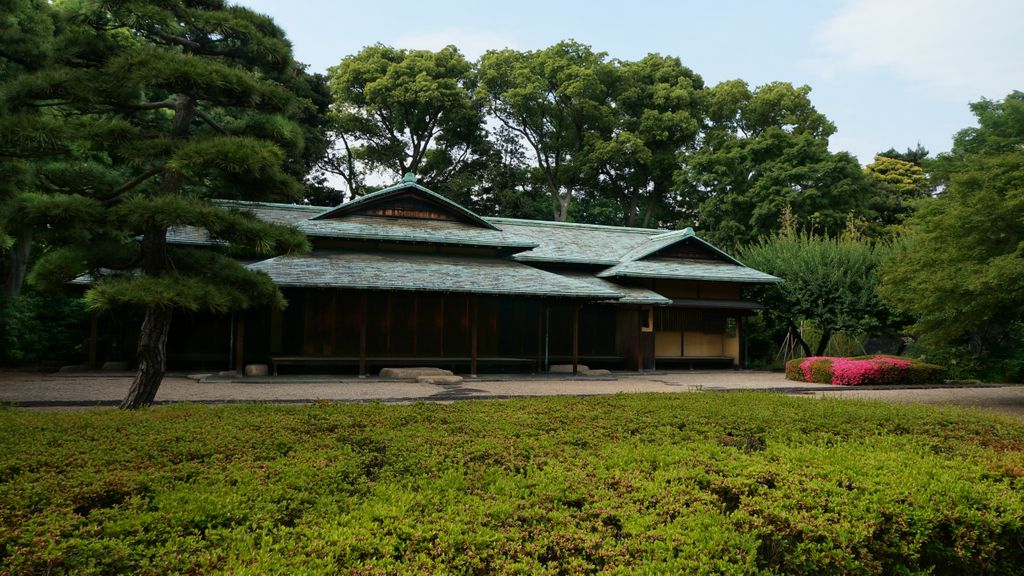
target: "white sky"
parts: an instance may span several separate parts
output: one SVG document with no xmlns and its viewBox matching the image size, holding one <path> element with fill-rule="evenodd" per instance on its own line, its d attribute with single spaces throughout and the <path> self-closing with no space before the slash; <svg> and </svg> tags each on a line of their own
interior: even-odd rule
<svg viewBox="0 0 1024 576">
<path fill-rule="evenodd" d="M 813 104 L 838 126 L 832 139 L 832 150 L 848 150 L 867 164 L 875 153 L 893 147 L 901 150 L 921 143 L 933 153 L 948 151 L 954 132 L 975 123 L 967 104 L 980 98 L 1001 99 L 1014 89 L 1024 90 L 1024 0 L 910 0 L 668 1 L 634 0 L 629 2 L 534 0 L 507 2 L 440 0 L 431 1 L 335 2 L 328 0 L 239 0 L 241 4 L 272 16 L 287 32 L 294 45 L 297 58 L 320 73 L 368 44 L 381 43 L 400 47 L 436 49 L 453 43 L 472 59 L 491 48 L 539 49 L 571 37 L 619 59 L 638 59 L 651 52 L 678 56 L 710 85 L 737 77 L 755 86 L 776 80 L 811 85 Z"/>
</svg>

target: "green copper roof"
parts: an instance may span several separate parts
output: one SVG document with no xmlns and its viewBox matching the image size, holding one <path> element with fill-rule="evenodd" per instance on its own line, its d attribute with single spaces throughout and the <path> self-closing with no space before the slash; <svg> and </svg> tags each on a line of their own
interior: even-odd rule
<svg viewBox="0 0 1024 576">
<path fill-rule="evenodd" d="M 479 258 L 387 252 L 321 252 L 298 256 L 282 256 L 250 264 L 249 269 L 266 272 L 277 285 L 288 287 L 327 287 L 372 290 L 402 290 L 521 296 L 532 296 L 616 300 L 622 295 L 618 292 L 555 274 L 502 258 Z"/>
<path fill-rule="evenodd" d="M 478 215 L 451 200 L 416 183 L 414 179 L 410 180 L 406 179 L 397 184 L 347 202 L 313 217 L 316 220 L 337 218 L 368 206 L 411 191 L 416 191 L 419 196 L 447 209 L 471 223 L 477 224 L 481 227 L 497 230 L 494 226 Z"/>
<path fill-rule="evenodd" d="M 781 279 L 745 266 L 719 261 L 658 258 L 650 258 L 645 260 L 638 260 L 621 263 L 598 274 L 599 278 L 630 277 L 694 280 L 751 283 L 779 283 Z"/>
<path fill-rule="evenodd" d="M 517 237 L 513 234 L 492 228 L 484 228 L 460 222 L 418 219 L 403 219 L 353 215 L 340 219 L 319 220 L 317 219 L 298 221 L 295 226 L 302 232 L 309 236 L 320 237 L 451 245 L 508 248 L 522 251 L 537 247 L 537 242 Z"/>
<path fill-rule="evenodd" d="M 646 243 L 649 237 L 662 231 L 646 229 L 499 218 L 487 219 L 506 232 L 535 241 L 539 244 L 538 248 L 515 255 L 516 260 L 523 262 L 538 262 L 584 264 L 607 266 L 618 264 L 625 253 Z"/>
<path fill-rule="evenodd" d="M 559 272 L 559 275 L 565 277 L 594 286 L 617 292 L 621 297 L 615 303 L 646 305 L 670 305 L 673 301 L 647 288 L 639 286 L 626 286 L 583 272 Z"/>
</svg>

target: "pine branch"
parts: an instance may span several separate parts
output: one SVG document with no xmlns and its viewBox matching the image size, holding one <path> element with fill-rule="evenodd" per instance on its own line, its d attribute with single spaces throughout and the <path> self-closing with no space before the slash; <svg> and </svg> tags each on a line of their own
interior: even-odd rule
<svg viewBox="0 0 1024 576">
<path fill-rule="evenodd" d="M 227 135 L 228 133 L 225 129 L 212 118 L 208 113 L 203 110 L 197 108 L 195 111 L 198 116 L 203 120 L 210 126 L 219 133 L 223 135 Z"/>
<path fill-rule="evenodd" d="M 108 205 L 112 204 L 118 200 L 123 195 L 154 176 L 162 172 L 164 168 L 163 166 L 158 166 L 145 171 L 131 180 L 114 189 L 111 196 L 103 201 L 103 204 Z"/>
</svg>

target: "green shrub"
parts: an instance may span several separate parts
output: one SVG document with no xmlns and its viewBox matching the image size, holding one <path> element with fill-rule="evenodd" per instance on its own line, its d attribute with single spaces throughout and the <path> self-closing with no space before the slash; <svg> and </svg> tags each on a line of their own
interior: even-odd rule
<svg viewBox="0 0 1024 576">
<path fill-rule="evenodd" d="M 82 359 L 85 339 L 88 333 L 88 315 L 83 298 L 62 294 L 43 294 L 27 288 L 20 296 L 12 300 L 0 300 L 0 363 L 22 363 L 52 361 L 74 362 Z"/>
<path fill-rule="evenodd" d="M 450 405 L 170 406 L 134 413 L 115 411 L 60 413 L 0 409 L 0 574 L 303 573 L 454 573 L 917 574 L 1013 574 L 1024 564 L 1024 423 L 966 411 L 825 399 L 812 400 L 754 393 L 647 395 L 467 402 Z"/>
<path fill-rule="evenodd" d="M 925 363 L 909 358 L 884 355 L 869 355 L 846 358 L 836 357 L 809 357 L 790 360 L 786 366 L 786 377 L 791 380 L 805 382 L 845 385 L 907 384 L 926 384 L 943 382 L 949 374 L 943 367 Z"/>
</svg>

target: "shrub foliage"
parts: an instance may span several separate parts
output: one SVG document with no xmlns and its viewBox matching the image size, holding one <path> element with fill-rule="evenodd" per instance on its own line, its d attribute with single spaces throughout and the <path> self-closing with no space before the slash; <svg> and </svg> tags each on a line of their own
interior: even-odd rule
<svg viewBox="0 0 1024 576">
<path fill-rule="evenodd" d="M 45 413 L 0 409 L 0 573 L 99 574 L 248 574 L 507 573 L 572 574 L 602 572 L 716 574 L 1018 574 L 1024 564 L 1024 426 L 1016 421 L 956 410 L 730 393 L 559 398 L 433 405 L 176 406 L 137 412 Z"/>
<path fill-rule="evenodd" d="M 787 362 L 785 371 L 787 379 L 804 382 L 840 385 L 900 384 L 921 384 L 942 382 L 947 376 L 947 370 L 940 366 L 925 363 L 917 360 L 884 355 L 872 355 L 848 358 L 816 356 L 794 359 Z"/>
</svg>

